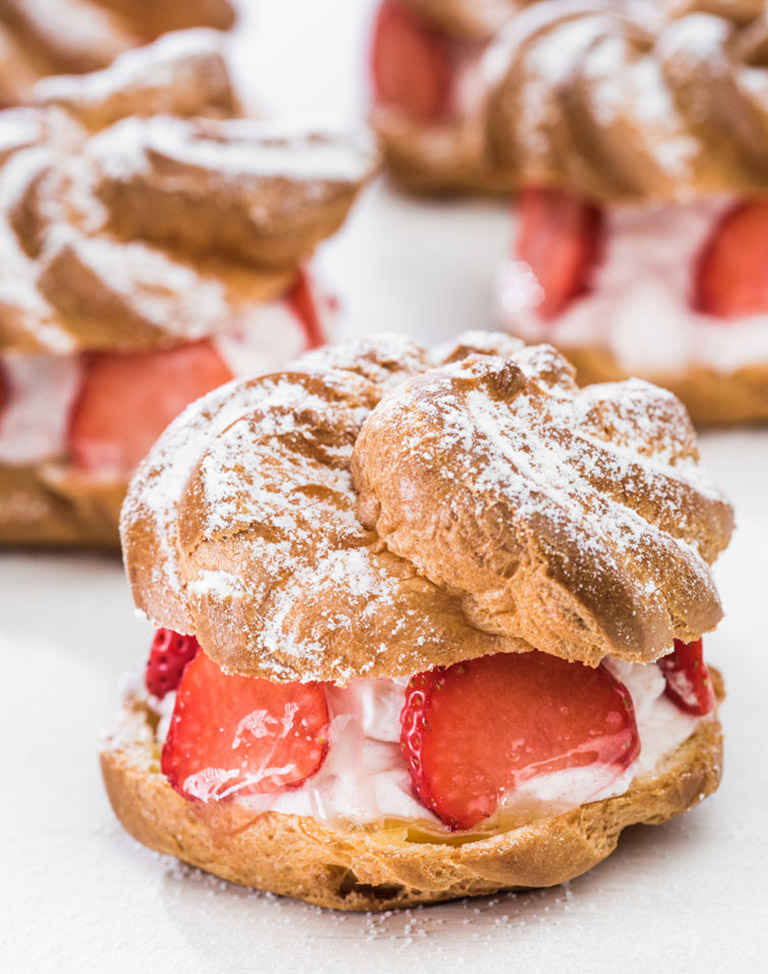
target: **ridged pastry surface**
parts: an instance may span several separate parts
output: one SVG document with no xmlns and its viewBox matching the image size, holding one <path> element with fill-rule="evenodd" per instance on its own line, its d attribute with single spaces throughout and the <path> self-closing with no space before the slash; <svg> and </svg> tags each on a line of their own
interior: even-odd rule
<svg viewBox="0 0 768 974">
<path fill-rule="evenodd" d="M 283 372 L 228 386 L 197 402 L 165 432 L 134 480 L 121 518 L 124 553 L 137 604 L 155 623 L 196 635 L 208 653 L 224 668 L 276 680 L 346 680 L 361 676 L 397 676 L 496 652 L 538 649 L 595 665 L 605 654 L 647 662 L 668 650 L 674 638 L 692 639 L 716 625 L 722 613 L 708 566 L 729 540 L 732 510 L 699 467 L 694 435 L 685 411 L 672 395 L 641 382 L 577 388 L 569 365 L 548 346 L 528 347 L 504 336 L 472 333 L 433 354 L 398 336 L 380 337 L 308 355 Z"/>
<path fill-rule="evenodd" d="M 764 61 L 768 26 L 763 3 L 692 2 L 663 5 L 641 2 L 622 4 L 586 3 L 581 0 L 547 0 L 514 17 L 503 29 L 488 56 L 496 66 L 497 76 L 488 105 L 487 123 L 492 158 L 519 184 L 555 183 L 600 200 L 682 199 L 719 192 L 753 192 L 766 190 L 768 113 L 768 72 Z"/>
</svg>

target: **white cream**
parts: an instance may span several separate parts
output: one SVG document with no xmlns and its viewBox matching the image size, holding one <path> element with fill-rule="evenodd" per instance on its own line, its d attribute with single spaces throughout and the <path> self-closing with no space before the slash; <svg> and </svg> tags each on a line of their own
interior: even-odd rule
<svg viewBox="0 0 768 974">
<path fill-rule="evenodd" d="M 62 456 L 66 450 L 66 433 L 70 413 L 80 385 L 82 369 L 79 358 L 72 356 L 57 357 L 44 355 L 26 356 L 9 356 L 0 359 L 0 369 L 6 390 L 7 401 L 4 409 L 0 410 L 0 463 L 20 466 L 46 461 Z"/>
<path fill-rule="evenodd" d="M 304 328 L 297 314 L 286 300 L 278 300 L 259 304 L 245 312 L 232 328 L 214 337 L 212 342 L 235 378 L 246 378 L 280 367 L 306 350 L 307 340 Z"/>
<path fill-rule="evenodd" d="M 551 321 L 542 320 L 534 309 L 543 297 L 526 263 L 517 260 L 500 263 L 497 273 L 497 313 L 504 327 L 529 342 L 551 341 L 564 348 L 586 346 L 604 349 L 629 373 L 657 374 L 682 371 L 695 364 L 726 373 L 745 365 L 768 361 L 768 313 L 724 321 L 694 311 L 691 304 L 697 259 L 716 222 L 733 201 L 724 198 L 675 206 L 615 207 L 607 212 L 606 251 L 589 293 L 571 302 L 564 312 Z"/>
<path fill-rule="evenodd" d="M 7 401 L 5 408 L 0 410 L 0 464 L 24 466 L 64 457 L 67 451 L 67 432 L 70 414 L 79 391 L 83 373 L 82 358 L 77 355 L 60 356 L 40 355 L 28 356 L 8 355 L 0 358 L 0 370 L 6 387 Z M 246 378 L 277 368 L 303 352 L 307 346 L 306 332 L 300 319 L 286 299 L 261 303 L 242 315 L 228 331 L 212 337 L 212 342 L 235 378 Z M 319 314 L 326 315 L 326 299 L 316 295 Z"/>
<path fill-rule="evenodd" d="M 237 797 L 237 802 L 256 812 L 273 811 L 310 817 L 336 827 L 365 825 L 385 819 L 426 820 L 439 825 L 438 819 L 413 797 L 409 772 L 400 747 L 400 717 L 407 679 L 356 679 L 343 688 L 329 687 L 327 691 L 330 718 L 328 754 L 317 773 L 297 787 L 274 794 Z M 639 758 L 618 778 L 611 769 L 598 765 L 536 777 L 514 791 L 503 804 L 505 812 L 550 815 L 589 802 L 625 793 L 634 779 L 652 770 L 664 755 L 671 752 L 693 732 L 698 719 L 679 710 L 664 695 L 665 679 L 656 665 L 629 664 L 611 660 L 609 664 L 613 674 L 625 684 L 634 702 L 641 747 Z M 164 740 L 174 697 L 170 694 L 162 701 L 153 703 L 161 717 L 157 739 Z"/>
</svg>

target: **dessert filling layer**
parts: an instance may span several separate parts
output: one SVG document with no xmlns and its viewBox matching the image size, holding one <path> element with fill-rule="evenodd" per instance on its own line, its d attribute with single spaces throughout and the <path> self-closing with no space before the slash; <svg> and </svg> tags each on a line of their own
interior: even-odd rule
<svg viewBox="0 0 768 974">
<path fill-rule="evenodd" d="M 129 354 L 100 353 L 65 356 L 0 356 L 0 465 L 25 466 L 56 460 L 72 461 L 78 469 L 100 476 L 124 475 L 136 466 L 165 427 L 186 405 L 230 379 L 250 377 L 279 367 L 322 341 L 328 315 L 327 299 L 317 294 L 305 274 L 287 297 L 253 306 L 226 330 L 208 339 L 153 352 Z"/>
<path fill-rule="evenodd" d="M 268 811 L 308 816 L 333 827 L 358 827 L 388 822 L 420 823 L 439 832 L 509 827 L 623 793 L 688 738 L 714 704 L 699 644 L 677 645 L 662 664 L 632 664 L 610 659 L 595 670 L 538 653 L 492 656 L 406 679 L 355 679 L 343 688 L 328 684 L 272 684 L 265 680 L 225 675 L 198 649 L 194 639 L 159 630 L 148 664 L 149 707 L 158 714 L 157 740 L 163 747 L 162 769 L 175 789 L 191 802 L 209 805 L 234 801 L 256 814 Z"/>
<path fill-rule="evenodd" d="M 603 211 L 561 192 L 533 189 L 521 197 L 513 258 L 500 264 L 497 274 L 497 311 L 504 328 L 530 342 L 550 341 L 565 349 L 576 347 L 598 348 L 610 354 L 627 373 L 660 374 L 680 372 L 697 365 L 727 373 L 744 366 L 768 361 L 768 290 L 763 269 L 768 251 L 768 204 L 757 201 L 739 202 L 723 198 L 677 205 L 617 206 Z"/>
</svg>

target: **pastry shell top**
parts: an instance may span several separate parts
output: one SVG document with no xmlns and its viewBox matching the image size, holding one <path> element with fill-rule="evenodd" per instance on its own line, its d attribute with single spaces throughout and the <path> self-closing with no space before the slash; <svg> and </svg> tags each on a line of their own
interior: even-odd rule
<svg viewBox="0 0 768 974">
<path fill-rule="evenodd" d="M 595 665 L 606 655 L 648 662 L 668 651 L 676 637 L 689 642 L 716 625 L 722 613 L 708 566 L 729 541 L 733 511 L 699 467 L 694 433 L 684 409 L 673 395 L 639 380 L 577 389 L 571 367 L 549 346 L 528 347 L 502 335 L 470 333 L 455 345 L 432 353 L 401 337 L 382 336 L 306 355 L 286 371 L 230 384 L 194 403 L 163 435 L 137 473 L 123 508 L 121 530 L 126 565 L 137 606 L 157 624 L 196 634 L 208 654 L 225 669 L 278 681 L 395 677 L 492 653 L 537 650 Z"/>
<path fill-rule="evenodd" d="M 367 137 L 240 118 L 217 31 L 196 30 L 169 35 L 147 47 L 121 55 L 108 69 L 88 75 L 44 79 L 34 91 L 34 107 L 0 113 L 0 352 L 61 354 L 102 350 L 141 351 L 199 339 L 230 326 L 255 303 L 283 293 L 314 246 L 337 229 L 376 162 L 376 150 Z"/>
<path fill-rule="evenodd" d="M 485 110 L 491 158 L 514 184 L 557 184 L 602 201 L 677 200 L 725 192 L 760 193 L 768 189 L 768 11 L 763 1 L 687 0 L 665 4 L 642 2 L 614 4 L 576 0 L 546 0 L 515 16 L 503 28 L 488 55 L 496 75 Z"/>
</svg>

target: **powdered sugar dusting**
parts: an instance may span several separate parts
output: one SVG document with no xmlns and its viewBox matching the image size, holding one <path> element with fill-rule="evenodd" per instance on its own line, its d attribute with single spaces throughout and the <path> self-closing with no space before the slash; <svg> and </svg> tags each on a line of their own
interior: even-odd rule
<svg viewBox="0 0 768 974">
<path fill-rule="evenodd" d="M 92 152 L 100 161 L 103 171 L 113 178 L 127 178 L 137 171 L 150 171 L 158 160 L 189 170 L 202 170 L 221 180 L 271 179 L 280 178 L 300 182 L 327 181 L 338 183 L 356 183 L 367 176 L 375 159 L 375 151 L 370 138 L 362 133 L 355 135 L 327 132 L 313 132 L 295 122 L 286 123 L 248 119 L 230 119 L 225 121 L 195 122 L 168 116 L 158 116 L 148 119 L 134 117 L 122 120 L 93 140 Z M 175 178 L 180 178 L 182 170 L 176 169 Z"/>
<path fill-rule="evenodd" d="M 764 178 L 758 171 L 768 88 L 752 17 L 756 12 L 730 11 L 722 4 L 714 14 L 641 3 L 586 5 L 582 1 L 553 0 L 532 5 L 512 18 L 484 59 L 492 68 L 491 128 L 499 162 L 520 183 L 554 181 L 588 194 L 607 197 L 685 199 L 717 189 L 764 188 Z"/>
<path fill-rule="evenodd" d="M 510 358 L 471 358 L 418 378 L 386 396 L 364 429 L 358 483 L 369 524 L 377 527 L 388 547 L 432 580 L 467 595 L 482 608 L 478 626 L 497 624 L 512 636 L 528 632 L 516 627 L 517 604 L 530 596 L 530 565 L 538 561 L 592 613 L 614 629 L 613 637 L 632 654 L 638 625 L 659 641 L 677 633 L 671 620 L 686 619 L 697 599 L 711 607 L 716 621 L 719 608 L 708 564 L 730 532 L 728 507 L 712 483 L 699 472 L 692 432 L 683 408 L 671 395 L 639 381 L 589 389 L 579 394 L 563 360 L 548 346 L 526 347 Z M 609 616 L 604 607 L 611 588 L 633 608 Z M 539 636 L 544 641 L 543 621 L 536 615 Z"/>
<path fill-rule="evenodd" d="M 175 88 L 185 85 L 204 86 L 200 98 L 203 109 L 205 95 L 216 94 L 204 85 L 207 77 L 214 72 L 223 74 L 224 83 L 227 79 L 226 68 L 222 61 L 224 41 L 220 32 L 203 28 L 168 33 L 153 43 L 121 54 L 106 69 L 81 75 L 58 75 L 44 78 L 35 85 L 32 98 L 39 105 L 62 104 L 78 111 L 103 110 L 109 99 L 124 98 L 128 92 L 132 97 L 145 100 L 156 92 L 167 92 L 166 97 L 171 99 Z"/>
<path fill-rule="evenodd" d="M 552 523 L 564 544 L 592 567 L 583 576 L 625 577 L 636 598 L 666 613 L 668 563 L 705 593 L 712 584 L 699 543 L 711 543 L 703 513 L 685 499 L 693 492 L 717 506 L 723 499 L 699 470 L 689 424 L 674 397 L 642 382 L 596 387 L 578 393 L 565 364 L 547 345 L 528 349 L 505 336 L 469 332 L 442 354 L 469 357 L 427 372 L 435 356 L 391 336 L 307 355 L 286 372 L 226 387 L 193 406 L 161 439 L 133 484 L 124 513 L 123 533 L 128 543 L 137 524 L 150 524 L 161 550 L 153 553 L 155 571 L 182 607 L 189 601 L 195 619 L 214 611 L 215 625 L 207 639 L 242 641 L 276 679 L 347 679 L 361 675 L 386 657 L 396 673 L 403 640 L 413 647 L 441 644 L 446 626 L 466 626 L 456 603 L 434 586 L 417 560 L 409 561 L 387 535 L 385 545 L 359 518 L 350 465 L 359 433 L 374 407 L 378 424 L 384 418 L 409 460 L 392 473 L 407 498 L 410 456 L 448 482 L 447 496 L 479 507 L 470 515 L 480 522 L 488 510 L 506 508 L 517 523 Z M 341 645 L 351 631 L 368 642 L 367 662 L 349 663 Z M 518 368 L 528 383 L 510 402 L 497 394 Z M 427 373 L 402 385 L 412 373 Z M 642 512 L 631 500 L 643 497 Z"/>
</svg>

